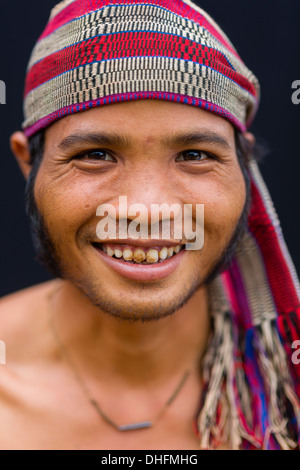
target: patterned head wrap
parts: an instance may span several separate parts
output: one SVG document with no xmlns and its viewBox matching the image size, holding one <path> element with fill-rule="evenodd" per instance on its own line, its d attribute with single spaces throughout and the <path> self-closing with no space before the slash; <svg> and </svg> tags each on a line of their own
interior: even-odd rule
<svg viewBox="0 0 300 470">
<path fill-rule="evenodd" d="M 244 64 L 229 40 L 212 19 L 202 10 L 189 2 L 162 0 L 141 1 L 135 0 L 111 0 L 72 1 L 66 0 L 53 9 L 48 25 L 36 45 L 29 64 L 26 80 L 24 109 L 25 121 L 23 125 L 26 135 L 30 136 L 63 116 L 105 104 L 138 99 L 161 99 L 190 104 L 209 110 L 226 118 L 241 130 L 245 130 L 253 118 L 259 102 L 259 85 L 257 80 Z"/>
<path fill-rule="evenodd" d="M 34 49 L 27 71 L 24 106 L 25 113 L 24 130 L 28 137 L 67 115 L 103 105 L 136 99 L 162 99 L 199 107 L 224 117 L 242 132 L 248 128 L 258 107 L 260 91 L 258 81 L 243 63 L 230 41 L 216 23 L 201 9 L 188 0 L 64 0 L 53 9 L 49 22 Z M 214 327 L 213 335 L 203 362 L 203 391 L 194 425 L 202 448 L 212 448 L 222 439 L 229 440 L 233 449 L 242 448 L 288 449 L 299 445 L 299 428 L 300 366 L 292 362 L 293 342 L 300 339 L 300 286 L 293 264 L 286 246 L 275 210 L 256 163 L 252 159 L 250 169 L 252 205 L 248 220 L 248 226 L 231 263 L 209 286 Z"/>
</svg>

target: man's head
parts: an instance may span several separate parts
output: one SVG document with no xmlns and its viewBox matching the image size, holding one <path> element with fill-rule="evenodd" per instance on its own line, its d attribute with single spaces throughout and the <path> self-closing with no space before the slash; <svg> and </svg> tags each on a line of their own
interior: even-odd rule
<svg viewBox="0 0 300 470">
<path fill-rule="evenodd" d="M 27 177 L 27 205 L 40 257 L 55 274 L 71 280 L 96 304 L 108 313 L 125 318 L 146 319 L 160 318 L 173 312 L 185 303 L 198 288 L 218 273 L 230 259 L 247 222 L 250 199 L 246 143 L 250 147 L 251 135 L 238 133 L 228 121 L 207 111 L 177 103 L 145 100 L 102 107 L 64 118 L 42 132 L 28 145 L 23 134 L 17 132 L 12 139 L 12 146 Z M 99 204 L 110 203 L 118 210 L 119 195 L 127 195 L 128 205 L 137 203 L 145 205 L 150 210 L 151 204 L 193 204 L 205 204 L 205 246 L 200 251 L 183 251 L 178 267 L 162 278 L 145 281 L 128 278 L 111 268 L 96 247 L 96 227 L 99 220 L 95 213 Z"/>
<path fill-rule="evenodd" d="M 109 2 L 105 0 L 98 0 L 91 5 L 79 0 L 62 2 L 53 10 L 48 25 L 35 47 L 28 67 L 25 90 L 23 134 L 17 133 L 12 139 L 12 147 L 27 178 L 27 208 L 31 219 L 39 256 L 55 274 L 74 281 L 100 308 L 118 316 L 149 318 L 167 315 L 182 306 L 200 286 L 209 281 L 227 266 L 246 225 L 250 202 L 248 166 L 249 152 L 254 137 L 246 131 L 257 109 L 260 91 L 258 81 L 241 60 L 227 37 L 207 14 L 189 1 L 178 0 L 167 5 L 162 0 Z M 134 272 L 127 262 L 115 260 L 108 256 L 116 246 L 100 245 L 96 235 L 97 207 L 101 204 L 111 204 L 116 210 L 117 226 L 121 218 L 118 207 L 119 196 L 126 196 L 128 205 L 143 204 L 151 214 L 151 204 L 188 206 L 204 205 L 204 247 L 197 251 L 181 250 L 188 240 L 171 240 L 181 251 L 158 266 L 136 267 Z M 119 242 L 117 258 L 125 248 L 133 250 L 143 247 L 142 259 L 151 247 Z M 170 244 L 160 237 L 154 248 L 162 261 Z"/>
</svg>

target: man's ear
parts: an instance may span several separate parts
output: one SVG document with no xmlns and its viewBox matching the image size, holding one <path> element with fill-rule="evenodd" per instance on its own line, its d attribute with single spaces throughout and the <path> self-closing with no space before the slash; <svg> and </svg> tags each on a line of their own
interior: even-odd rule
<svg viewBox="0 0 300 470">
<path fill-rule="evenodd" d="M 32 165 L 31 164 L 31 158 L 29 148 L 28 140 L 24 133 L 20 131 L 13 133 L 10 139 L 10 143 L 11 149 L 26 180 L 27 179 L 31 170 Z"/>
<path fill-rule="evenodd" d="M 255 137 L 252 133 L 248 132 L 244 132 L 246 133 L 243 133 L 243 135 L 245 138 L 250 144 L 252 148 L 255 146 L 256 141 Z"/>
</svg>

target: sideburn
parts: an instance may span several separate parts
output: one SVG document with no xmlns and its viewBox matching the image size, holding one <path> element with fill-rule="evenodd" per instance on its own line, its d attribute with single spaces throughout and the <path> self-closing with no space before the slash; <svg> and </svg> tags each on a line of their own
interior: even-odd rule
<svg viewBox="0 0 300 470">
<path fill-rule="evenodd" d="M 55 248 L 48 233 L 44 220 L 37 206 L 34 194 L 34 190 L 36 178 L 43 157 L 45 134 L 43 130 L 31 139 L 29 143 L 30 147 L 32 169 L 27 180 L 25 190 L 25 207 L 27 215 L 30 220 L 32 240 L 36 255 L 35 259 L 43 264 L 54 277 L 63 277 L 59 265 L 59 259 L 57 258 Z"/>
</svg>

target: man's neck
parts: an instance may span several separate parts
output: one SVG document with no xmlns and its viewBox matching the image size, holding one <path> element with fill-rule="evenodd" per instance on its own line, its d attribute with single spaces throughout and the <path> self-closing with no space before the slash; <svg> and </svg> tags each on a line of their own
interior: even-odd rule
<svg viewBox="0 0 300 470">
<path fill-rule="evenodd" d="M 210 328 L 210 321 L 208 300 L 206 288 L 202 288 L 195 292 L 191 299 L 179 310 L 170 316 L 157 320 L 143 322 L 118 319 L 96 308 L 81 291 L 69 281 L 59 281 L 59 288 L 55 292 L 48 306 L 61 341 L 66 349 L 78 366 L 85 374 L 96 375 L 104 380 L 112 377 L 121 384 L 135 385 L 159 382 L 178 375 L 188 368 L 193 367 L 200 361 L 206 347 Z"/>
</svg>

